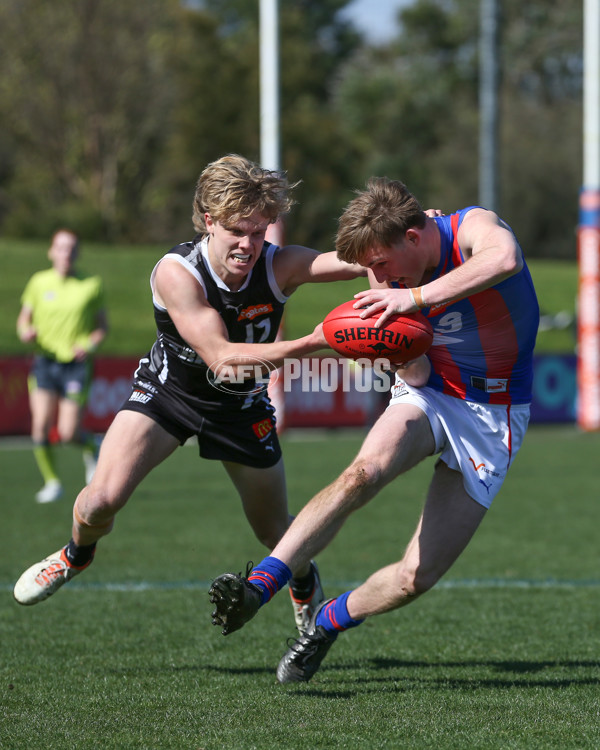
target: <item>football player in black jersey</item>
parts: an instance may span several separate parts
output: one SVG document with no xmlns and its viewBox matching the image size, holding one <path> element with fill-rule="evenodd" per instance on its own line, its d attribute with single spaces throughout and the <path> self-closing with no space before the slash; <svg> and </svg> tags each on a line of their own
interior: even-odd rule
<svg viewBox="0 0 600 750">
<path fill-rule="evenodd" d="M 338 261 L 335 252 L 320 253 L 305 247 L 291 245 L 279 247 L 266 241 L 267 228 L 290 210 L 292 188 L 284 173 L 267 170 L 238 155 L 228 155 L 208 165 L 199 177 L 193 203 L 196 238 L 173 248 L 158 262 L 150 278 L 158 335 L 152 350 L 142 358 L 134 376 L 132 392 L 105 435 L 93 481 L 80 492 L 74 504 L 72 538 L 63 548 L 26 570 L 15 586 L 14 595 L 19 604 L 32 605 L 48 597 L 92 562 L 97 541 L 112 530 L 116 513 L 123 507 L 144 477 L 190 437 L 197 436 L 201 457 L 221 460 L 240 496 L 245 513 L 256 536 L 268 549 L 273 549 L 289 525 L 283 461 L 275 427 L 275 414 L 267 393 L 264 368 L 281 366 L 285 359 L 311 354 L 324 346 L 319 324 L 312 333 L 295 340 L 276 340 L 284 305 L 291 294 L 304 283 L 344 280 L 367 274 L 363 267 Z M 311 563 L 296 571 L 290 586 L 297 627 L 302 632 L 323 596 L 315 564 Z"/>
</svg>

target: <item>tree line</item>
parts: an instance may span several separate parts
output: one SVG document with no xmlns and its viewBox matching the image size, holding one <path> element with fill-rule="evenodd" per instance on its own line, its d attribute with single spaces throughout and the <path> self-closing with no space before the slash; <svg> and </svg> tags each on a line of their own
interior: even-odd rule
<svg viewBox="0 0 600 750">
<path fill-rule="evenodd" d="M 191 200 L 199 172 L 208 162 L 232 151 L 260 159 L 258 0 L 143 0 L 4 0 L 0 6 L 0 44 L 5 62 L 0 84 L 0 231 L 4 236 L 45 237 L 57 226 L 70 225 L 90 240 L 175 243 L 191 238 Z M 449 212 L 478 201 L 478 0 L 418 0 L 401 10 L 398 34 L 386 44 L 371 44 L 339 14 L 349 0 L 303 0 L 280 3 L 281 161 L 291 180 L 302 180 L 285 231 L 289 241 L 330 250 L 340 210 L 371 175 L 384 175 L 405 181 L 423 204 Z M 582 170 L 582 3 L 505 0 L 501 2 L 499 165 L 500 209 L 530 256 L 573 258 Z"/>
</svg>

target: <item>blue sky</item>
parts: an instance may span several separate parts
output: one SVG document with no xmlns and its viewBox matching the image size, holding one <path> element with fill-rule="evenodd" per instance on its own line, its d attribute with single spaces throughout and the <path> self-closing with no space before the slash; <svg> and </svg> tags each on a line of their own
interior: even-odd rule
<svg viewBox="0 0 600 750">
<path fill-rule="evenodd" d="M 397 30 L 396 17 L 397 11 L 402 7 L 411 4 L 414 0 L 355 0 L 343 11 L 343 16 L 351 19 L 366 35 L 372 42 L 381 42 L 386 41 L 394 36 Z"/>
</svg>

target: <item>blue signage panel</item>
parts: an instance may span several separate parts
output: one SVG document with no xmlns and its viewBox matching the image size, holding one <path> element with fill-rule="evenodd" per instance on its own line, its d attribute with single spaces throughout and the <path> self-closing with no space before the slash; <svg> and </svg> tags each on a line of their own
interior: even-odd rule
<svg viewBox="0 0 600 750">
<path fill-rule="evenodd" d="M 538 355 L 534 357 L 534 368 L 533 397 L 531 409 L 531 422 L 545 422 L 549 423 L 572 422 L 576 420 L 576 398 L 577 388 L 576 377 L 577 359 L 576 355 L 560 355 Z"/>
</svg>

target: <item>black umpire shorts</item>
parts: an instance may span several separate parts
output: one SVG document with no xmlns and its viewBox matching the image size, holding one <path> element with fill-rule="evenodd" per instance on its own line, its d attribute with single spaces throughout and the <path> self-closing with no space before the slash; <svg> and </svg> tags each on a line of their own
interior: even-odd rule
<svg viewBox="0 0 600 750">
<path fill-rule="evenodd" d="M 87 401 L 92 378 L 92 364 L 90 358 L 82 362 L 74 361 L 63 363 L 42 355 L 36 355 L 33 361 L 28 380 L 29 391 L 39 389 L 51 391 L 62 398 L 67 398 L 83 406 Z"/>
</svg>

